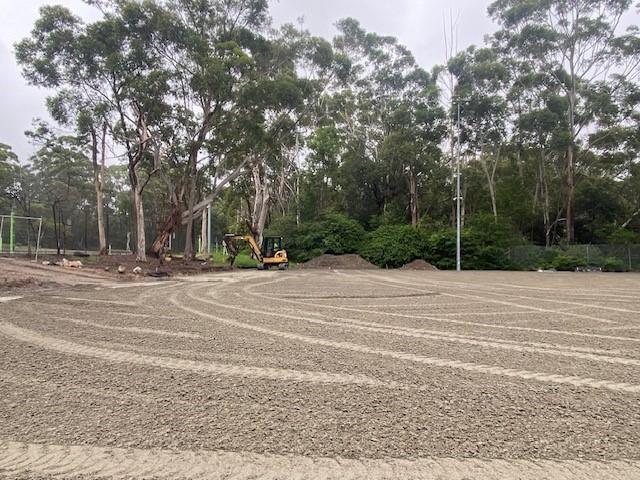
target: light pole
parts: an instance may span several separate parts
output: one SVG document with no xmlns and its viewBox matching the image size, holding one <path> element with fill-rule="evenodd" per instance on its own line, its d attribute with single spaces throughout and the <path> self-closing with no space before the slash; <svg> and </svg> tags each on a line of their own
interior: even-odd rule
<svg viewBox="0 0 640 480">
<path fill-rule="evenodd" d="M 460 123 L 461 111 L 460 102 L 458 99 L 457 104 L 457 148 L 456 171 L 456 270 L 461 272 L 461 191 L 460 168 L 461 145 L 460 138 Z"/>
</svg>

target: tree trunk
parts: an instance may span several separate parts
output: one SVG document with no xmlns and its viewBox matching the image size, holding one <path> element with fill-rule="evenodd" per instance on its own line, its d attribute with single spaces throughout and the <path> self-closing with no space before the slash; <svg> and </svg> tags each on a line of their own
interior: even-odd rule
<svg viewBox="0 0 640 480">
<path fill-rule="evenodd" d="M 543 215 L 543 219 L 545 234 L 545 244 L 546 248 L 550 248 L 552 243 L 551 238 L 552 224 L 550 218 L 550 198 L 548 184 L 546 164 L 545 160 L 546 160 L 544 153 L 541 153 L 540 160 L 540 180 L 542 200 Z"/>
<path fill-rule="evenodd" d="M 52 203 L 52 211 L 54 223 L 54 233 L 56 241 L 56 247 L 57 255 L 60 255 L 61 251 L 60 244 L 59 225 L 59 220 L 57 216 L 56 205 L 55 203 Z"/>
<path fill-rule="evenodd" d="M 566 195 L 566 231 L 567 243 L 572 246 L 575 242 L 574 215 L 574 191 L 575 187 L 574 168 L 574 148 L 571 144 L 567 149 L 566 154 L 567 172 Z"/>
<path fill-rule="evenodd" d="M 172 199 L 171 206 L 171 211 L 163 227 L 161 228 L 153 242 L 151 248 L 151 253 L 155 256 L 160 257 L 163 255 L 165 248 L 170 236 L 182 223 L 182 212 L 179 203 Z"/>
<path fill-rule="evenodd" d="M 265 226 L 269 211 L 270 194 L 269 187 L 269 181 L 261 166 L 262 162 L 258 162 L 252 166 L 252 172 L 255 191 L 253 214 L 251 225 L 252 232 L 258 245 L 262 245 L 263 231 Z M 261 178 L 264 173 L 265 179 Z"/>
<path fill-rule="evenodd" d="M 102 135 L 102 141 L 101 160 L 98 162 L 98 139 L 94 128 L 91 128 L 92 146 L 92 157 L 94 184 L 96 195 L 97 221 L 99 241 L 99 255 L 107 255 L 107 244 L 104 220 L 103 193 L 103 183 L 105 176 L 105 160 L 106 138 L 106 125 L 104 125 Z"/>
<path fill-rule="evenodd" d="M 194 208 L 196 197 L 196 188 L 197 184 L 196 180 L 197 174 L 197 151 L 192 151 L 189 170 L 190 176 L 188 183 L 188 216 L 186 225 L 185 244 L 183 263 L 187 263 L 192 260 L 195 260 L 195 253 L 193 247 Z"/>
<path fill-rule="evenodd" d="M 144 222 L 144 212 L 142 200 L 142 189 L 139 183 L 132 186 L 132 193 L 133 207 L 135 220 L 136 262 L 147 262 L 146 253 L 146 244 Z"/>
<path fill-rule="evenodd" d="M 201 253 L 206 254 L 207 250 L 207 243 L 208 241 L 207 230 L 208 212 L 205 208 L 202 213 L 201 222 Z"/>
<path fill-rule="evenodd" d="M 410 169 L 408 175 L 410 195 L 409 202 L 409 207 L 411 218 L 411 223 L 414 228 L 418 226 L 419 216 L 419 210 L 417 190 L 417 182 L 416 177 L 412 169 Z"/>
</svg>

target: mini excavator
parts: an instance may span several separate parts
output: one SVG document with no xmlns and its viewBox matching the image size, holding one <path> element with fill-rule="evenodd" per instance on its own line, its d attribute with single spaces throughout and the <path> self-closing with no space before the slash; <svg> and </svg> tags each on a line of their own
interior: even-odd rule
<svg viewBox="0 0 640 480">
<path fill-rule="evenodd" d="M 258 263 L 258 269 L 261 270 L 267 269 L 272 266 L 276 266 L 281 270 L 287 269 L 288 263 L 287 251 L 282 248 L 282 237 L 271 236 L 263 238 L 262 248 L 259 247 L 255 240 L 251 235 L 232 234 L 226 234 L 224 237 L 224 242 L 227 248 L 229 255 L 227 262 L 229 266 L 232 266 L 239 251 L 238 242 L 245 242 L 249 244 Z"/>
</svg>

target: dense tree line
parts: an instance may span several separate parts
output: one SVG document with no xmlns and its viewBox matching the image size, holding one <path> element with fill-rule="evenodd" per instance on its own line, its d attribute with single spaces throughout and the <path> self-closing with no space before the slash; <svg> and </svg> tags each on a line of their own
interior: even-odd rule
<svg viewBox="0 0 640 480">
<path fill-rule="evenodd" d="M 29 83 L 52 90 L 47 105 L 56 126 L 37 121 L 28 135 L 39 150 L 20 164 L 8 145 L 0 144 L 0 210 L 43 216 L 59 250 L 83 242 L 77 226 L 91 222 L 91 241 L 85 227 L 84 240 L 105 254 L 109 244 L 129 242 L 139 261 L 160 253 L 179 231 L 186 260 L 194 258 L 206 208 L 212 203 L 218 233 L 242 229 L 260 239 L 265 230 L 286 236 L 299 260 L 315 253 L 358 251 L 388 267 L 412 258 L 426 258 L 449 267 L 452 228 L 456 220 L 456 171 L 460 168 L 462 216 L 468 258 L 478 255 L 470 267 L 502 268 L 499 250 L 511 244 L 637 243 L 640 238 L 640 87 L 640 40 L 637 30 L 621 20 L 634 8 L 630 0 L 496 0 L 487 11 L 501 28 L 481 46 L 472 46 L 427 72 L 396 39 L 365 31 L 355 18 L 337 22 L 338 34 L 330 42 L 292 24 L 273 29 L 266 0 L 94 0 L 103 17 L 89 25 L 62 6 L 44 6 L 31 34 L 15 46 L 16 59 Z M 391 258 L 382 258 L 403 238 L 413 246 Z M 481 259 L 491 251 L 491 263 Z"/>
</svg>

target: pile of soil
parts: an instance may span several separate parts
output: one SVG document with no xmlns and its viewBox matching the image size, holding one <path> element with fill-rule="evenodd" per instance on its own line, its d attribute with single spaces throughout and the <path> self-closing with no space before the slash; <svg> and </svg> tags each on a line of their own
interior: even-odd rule
<svg viewBox="0 0 640 480">
<path fill-rule="evenodd" d="M 369 262 L 368 262 L 358 255 L 353 254 L 343 255 L 332 255 L 326 254 L 301 264 L 300 263 L 299 268 L 306 269 L 376 269 L 379 268 Z"/>
<path fill-rule="evenodd" d="M 215 266 L 206 261 L 194 261 L 184 265 L 181 258 L 161 262 L 156 258 L 148 258 L 148 263 L 136 263 L 134 255 L 116 255 L 100 257 L 70 254 L 65 256 L 47 255 L 41 255 L 37 262 L 26 256 L 0 256 L 0 294 L 10 294 L 51 289 L 59 285 L 68 286 L 72 285 L 93 284 L 116 280 L 141 280 L 153 277 L 169 277 L 191 275 L 217 271 L 228 271 L 228 267 Z M 82 268 L 65 267 L 61 265 L 63 258 L 73 262 L 78 261 L 82 262 Z M 140 274 L 134 274 L 133 270 L 137 267 L 141 268 Z M 117 271 L 120 266 L 125 270 L 122 274 Z"/>
<path fill-rule="evenodd" d="M 421 259 L 417 259 L 407 264 L 406 264 L 399 269 L 404 270 L 423 271 L 426 270 L 438 270 L 436 267 L 425 261 Z"/>
</svg>

